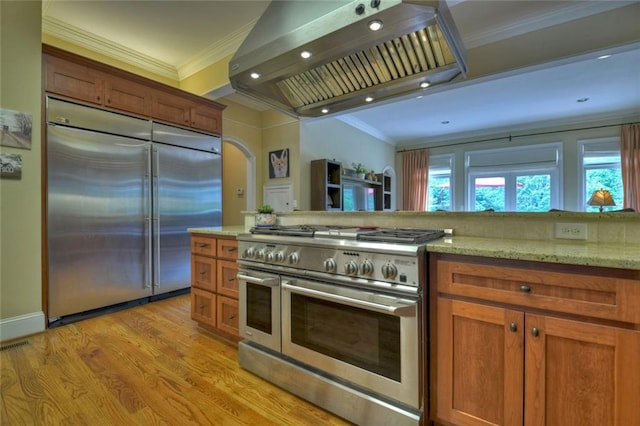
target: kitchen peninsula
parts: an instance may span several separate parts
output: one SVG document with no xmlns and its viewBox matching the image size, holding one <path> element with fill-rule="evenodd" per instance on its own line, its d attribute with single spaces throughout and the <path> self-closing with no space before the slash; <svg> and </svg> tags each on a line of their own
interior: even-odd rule
<svg viewBox="0 0 640 426">
<path fill-rule="evenodd" d="M 453 235 L 425 243 L 429 259 L 428 277 L 423 288 L 425 299 L 421 316 L 427 322 L 421 342 L 425 360 L 421 371 L 430 371 L 423 382 L 423 421 L 428 418 L 439 424 L 465 424 L 471 418 L 482 419 L 495 424 L 549 423 L 566 424 L 613 424 L 612 419 L 623 419 L 624 425 L 640 422 L 630 395 L 640 395 L 640 369 L 633 360 L 640 351 L 640 314 L 636 308 L 640 303 L 640 214 L 624 212 L 594 214 L 565 212 L 534 213 L 458 212 L 278 212 L 278 224 L 283 226 L 307 224 L 364 227 L 451 229 Z M 584 240 L 556 238 L 559 226 L 572 226 L 576 224 L 584 231 Z M 254 212 L 245 212 L 245 226 L 233 229 L 240 234 L 247 233 L 254 223 Z M 223 230 L 190 228 L 191 233 L 223 232 Z M 602 389 L 584 394 L 580 389 Z M 571 399 L 563 398 L 565 394 L 576 395 Z M 453 389 L 462 390 L 454 396 Z M 472 379 L 474 386 L 465 385 Z"/>
</svg>

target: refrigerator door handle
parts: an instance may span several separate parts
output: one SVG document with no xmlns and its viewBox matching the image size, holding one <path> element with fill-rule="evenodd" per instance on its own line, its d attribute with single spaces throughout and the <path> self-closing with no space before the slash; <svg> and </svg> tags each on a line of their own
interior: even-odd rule
<svg viewBox="0 0 640 426">
<path fill-rule="evenodd" d="M 145 147 L 145 178 L 143 184 L 146 195 L 145 198 L 147 200 L 145 204 L 145 224 L 146 230 L 145 247 L 147 258 L 147 273 L 145 278 L 144 287 L 150 289 L 153 277 L 153 268 L 152 264 L 153 256 L 152 243 L 153 245 L 152 236 L 152 231 L 153 227 L 152 222 L 152 198 L 151 194 L 152 190 L 151 185 L 152 166 L 151 161 L 151 147 Z"/>
<path fill-rule="evenodd" d="M 152 150 L 153 154 L 153 177 L 152 212 L 153 216 L 152 220 L 153 224 L 153 251 L 155 254 L 153 285 L 155 289 L 160 287 L 160 224 L 159 201 L 158 199 L 159 195 L 159 191 L 160 161 L 158 149 L 154 147 Z"/>
</svg>

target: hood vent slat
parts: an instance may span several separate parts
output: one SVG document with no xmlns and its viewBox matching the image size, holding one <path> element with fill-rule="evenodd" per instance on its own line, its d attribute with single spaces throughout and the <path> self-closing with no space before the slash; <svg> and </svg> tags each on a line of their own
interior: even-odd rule
<svg viewBox="0 0 640 426">
<path fill-rule="evenodd" d="M 443 67 L 456 62 L 447 44 L 439 41 L 445 39 L 437 24 L 430 26 L 344 57 L 313 69 L 287 78 L 277 83 L 278 88 L 294 108 L 306 106 L 326 101 L 395 80 Z"/>
<path fill-rule="evenodd" d="M 251 39 L 252 32 L 230 63 L 229 77 L 233 87 L 240 92 L 268 103 L 278 109 L 296 116 L 320 116 L 325 106 L 331 113 L 364 105 L 366 95 L 378 101 L 419 92 L 421 82 L 428 80 L 431 85 L 446 83 L 466 73 L 466 59 L 445 3 L 432 0 L 383 0 L 379 9 L 370 9 L 362 16 L 354 16 L 352 7 L 346 6 L 329 12 L 286 31 L 278 38 L 275 34 L 260 45 L 258 34 L 265 38 L 265 29 L 277 27 L 279 16 L 297 16 L 291 10 L 284 14 L 292 2 L 274 2 L 272 12 L 256 24 L 256 37 Z M 381 34 L 368 33 L 362 26 L 374 16 L 387 20 Z M 302 49 L 311 51 L 315 54 L 308 62 L 300 59 L 299 54 Z M 255 71 L 261 75 L 261 79 L 250 79 L 249 74 Z M 333 28 L 321 34 L 324 28 Z"/>
</svg>

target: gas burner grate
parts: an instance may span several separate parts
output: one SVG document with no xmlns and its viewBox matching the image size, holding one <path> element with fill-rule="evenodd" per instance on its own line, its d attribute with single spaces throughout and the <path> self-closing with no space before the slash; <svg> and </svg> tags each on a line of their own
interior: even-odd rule
<svg viewBox="0 0 640 426">
<path fill-rule="evenodd" d="M 345 226 L 313 225 L 289 225 L 287 226 L 279 225 L 264 227 L 254 227 L 249 230 L 253 234 L 277 235 L 284 236 L 313 237 L 317 231 L 325 231 L 349 228 Z"/>
</svg>

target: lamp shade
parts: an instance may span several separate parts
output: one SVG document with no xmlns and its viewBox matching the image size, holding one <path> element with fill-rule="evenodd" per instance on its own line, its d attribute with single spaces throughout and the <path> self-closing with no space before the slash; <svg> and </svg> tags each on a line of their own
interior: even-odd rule
<svg viewBox="0 0 640 426">
<path fill-rule="evenodd" d="M 609 191 L 604 189 L 600 189 L 593 192 L 592 197 L 588 200 L 587 204 L 591 206 L 598 206 L 601 213 L 603 210 L 603 206 L 614 206 L 616 205 Z"/>
</svg>

